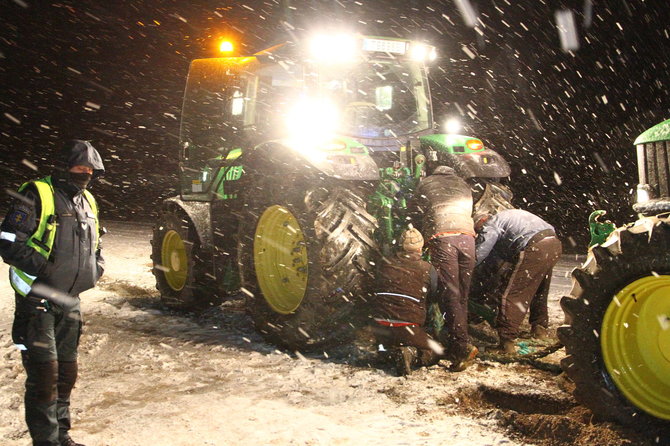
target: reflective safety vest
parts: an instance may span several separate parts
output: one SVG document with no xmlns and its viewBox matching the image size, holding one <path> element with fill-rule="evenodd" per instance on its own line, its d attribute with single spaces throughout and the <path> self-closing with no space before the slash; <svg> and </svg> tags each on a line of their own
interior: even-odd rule
<svg viewBox="0 0 670 446">
<path fill-rule="evenodd" d="M 40 197 L 41 209 L 38 227 L 25 243 L 47 259 L 49 258 L 55 240 L 57 225 L 56 220 L 54 190 L 50 176 L 44 178 L 23 184 L 19 189 L 19 193 L 31 184 L 35 186 Z M 13 266 L 9 267 L 10 282 L 14 290 L 20 295 L 25 296 L 30 292 L 33 284 L 37 277 L 29 274 Z M 95 219 L 95 245 L 97 249 L 99 242 L 99 226 L 98 209 L 97 204 L 93 196 L 88 190 L 84 190 L 83 194 L 92 209 Z"/>
</svg>

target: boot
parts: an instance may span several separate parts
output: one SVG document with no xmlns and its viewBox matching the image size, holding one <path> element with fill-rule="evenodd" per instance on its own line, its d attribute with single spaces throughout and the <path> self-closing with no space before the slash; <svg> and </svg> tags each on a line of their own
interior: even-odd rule
<svg viewBox="0 0 670 446">
<path fill-rule="evenodd" d="M 468 345 L 468 353 L 463 357 L 452 362 L 449 368 L 450 372 L 460 372 L 465 370 L 474 363 L 475 359 L 479 352 L 478 348 L 473 345 Z"/>
<path fill-rule="evenodd" d="M 68 437 L 61 441 L 61 446 L 85 446 L 85 445 L 78 443 L 75 442 L 72 438 L 68 436 Z"/>
<path fill-rule="evenodd" d="M 436 353 L 432 350 L 419 350 L 417 362 L 419 366 L 425 367 L 429 367 L 438 364 L 442 357 L 442 356 Z"/>
<path fill-rule="evenodd" d="M 396 366 L 396 370 L 399 376 L 406 376 L 412 374 L 412 366 L 416 363 L 418 355 L 417 349 L 415 347 L 407 346 L 403 346 L 397 348 L 394 352 L 394 359 Z"/>
<path fill-rule="evenodd" d="M 499 345 L 495 348 L 495 352 L 508 355 L 513 355 L 517 353 L 516 346 L 513 340 L 509 339 L 501 338 Z"/>
<path fill-rule="evenodd" d="M 531 334 L 532 338 L 534 338 L 538 340 L 545 340 L 549 337 L 548 334 L 548 329 L 545 327 L 539 325 L 535 325 L 531 327 Z"/>
</svg>

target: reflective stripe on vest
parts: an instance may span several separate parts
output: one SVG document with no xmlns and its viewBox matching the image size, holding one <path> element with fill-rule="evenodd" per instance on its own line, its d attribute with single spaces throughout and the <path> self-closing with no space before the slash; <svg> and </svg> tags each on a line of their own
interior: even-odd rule
<svg viewBox="0 0 670 446">
<path fill-rule="evenodd" d="M 95 235 L 96 239 L 95 244 L 97 250 L 99 243 L 99 237 L 100 233 L 99 222 L 97 202 L 93 196 L 88 190 L 84 189 L 83 194 L 90 206 L 93 212 L 95 219 Z"/>
<path fill-rule="evenodd" d="M 47 259 L 49 258 L 55 239 L 57 226 L 56 221 L 54 192 L 50 175 L 42 179 L 31 182 L 25 183 L 19 188 L 19 193 L 31 184 L 36 187 L 40 198 L 41 209 L 38 227 L 25 243 L 30 246 Z M 10 282 L 14 290 L 20 295 L 25 296 L 29 293 L 36 278 L 37 277 L 26 273 L 17 268 L 12 266 L 9 271 L 10 277 Z M 99 224 L 97 204 L 92 194 L 88 191 L 84 189 L 83 194 L 90 206 L 94 214 L 95 222 L 95 246 L 98 247 L 99 243 Z"/>
<path fill-rule="evenodd" d="M 34 249 L 46 258 L 48 258 L 55 239 L 56 230 L 55 219 L 55 207 L 54 192 L 50 177 L 48 177 L 29 183 L 24 183 L 19 189 L 19 193 L 23 190 L 30 184 L 34 184 L 38 192 L 40 198 L 41 210 L 38 226 L 36 230 L 27 241 L 26 244 Z"/>
<path fill-rule="evenodd" d="M 13 266 L 9 267 L 10 282 L 12 287 L 18 294 L 22 296 L 26 296 L 31 290 L 33 284 L 37 276 L 33 276 L 26 273 Z"/>
<path fill-rule="evenodd" d="M 6 240 L 12 242 L 14 242 L 16 239 L 16 235 L 15 233 L 3 232 L 0 232 L 0 240 Z"/>
</svg>

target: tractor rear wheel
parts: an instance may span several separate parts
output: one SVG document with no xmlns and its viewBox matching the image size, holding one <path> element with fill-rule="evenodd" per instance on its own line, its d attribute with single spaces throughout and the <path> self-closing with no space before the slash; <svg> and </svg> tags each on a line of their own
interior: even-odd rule
<svg viewBox="0 0 670 446">
<path fill-rule="evenodd" d="M 561 362 L 563 369 L 574 382 L 576 399 L 591 409 L 598 418 L 611 420 L 645 429 L 656 427 L 664 429 L 670 428 L 670 225 L 668 220 L 646 219 L 647 223 L 618 229 L 601 245 L 594 246 L 583 266 L 573 271 L 573 288 L 570 296 L 562 297 L 561 304 L 566 315 L 566 325 L 559 328 L 558 335 L 566 348 L 567 356 Z"/>
<path fill-rule="evenodd" d="M 300 350 L 339 344 L 349 341 L 362 317 L 361 304 L 365 299 L 369 282 L 373 275 L 373 256 L 377 251 L 373 236 L 377 220 L 366 211 L 363 194 L 355 192 L 352 187 L 353 183 L 337 182 L 330 186 L 309 186 L 310 181 L 292 181 L 288 176 L 274 179 L 267 178 L 253 188 L 245 199 L 246 207 L 241 219 L 238 250 L 242 287 L 248 298 L 248 309 L 258 331 L 273 343 Z"/>
<path fill-rule="evenodd" d="M 192 223 L 180 212 L 171 207 L 163 211 L 153 229 L 152 249 L 153 273 L 156 278 L 157 288 L 161 295 L 162 302 L 169 307 L 182 310 L 201 310 L 219 303 L 212 274 L 208 275 L 207 262 L 202 258 L 199 240 Z"/>
</svg>

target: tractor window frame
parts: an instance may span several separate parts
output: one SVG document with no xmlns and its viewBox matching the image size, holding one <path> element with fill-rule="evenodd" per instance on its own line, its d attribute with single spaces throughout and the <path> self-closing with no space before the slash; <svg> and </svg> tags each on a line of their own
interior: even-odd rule
<svg viewBox="0 0 670 446">
<path fill-rule="evenodd" d="M 254 103 L 249 99 L 249 95 L 255 95 L 256 84 L 253 77 L 249 75 L 249 66 L 255 62 L 255 58 L 219 58 L 194 60 L 190 68 L 184 95 L 181 118 L 179 163 L 180 167 L 180 195 L 186 199 L 206 201 L 213 199 L 220 177 L 218 166 L 232 150 L 247 147 L 246 135 L 255 123 Z"/>
</svg>

